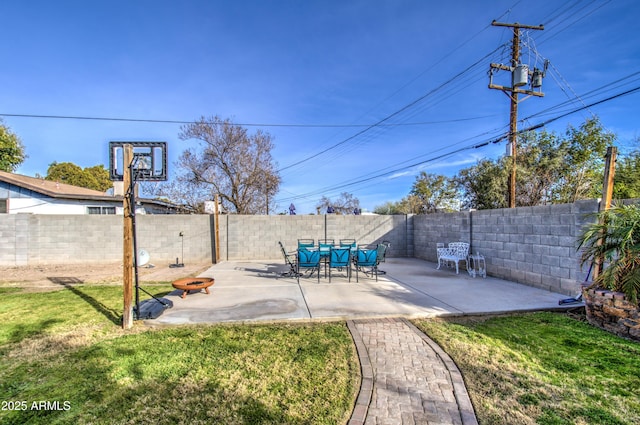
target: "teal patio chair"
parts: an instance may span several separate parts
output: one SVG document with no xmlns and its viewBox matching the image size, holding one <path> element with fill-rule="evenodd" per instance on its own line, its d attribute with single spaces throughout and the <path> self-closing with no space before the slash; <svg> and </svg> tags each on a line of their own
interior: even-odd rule
<svg viewBox="0 0 640 425">
<path fill-rule="evenodd" d="M 381 263 L 385 262 L 386 258 L 386 253 L 388 249 L 390 246 L 390 242 L 388 241 L 383 241 L 383 242 L 377 245 L 377 257 L 378 265 Z M 386 274 L 386 271 L 380 270 L 378 268 L 378 274 Z"/>
<path fill-rule="evenodd" d="M 345 269 L 349 282 L 351 277 L 351 249 L 348 247 L 334 248 L 333 246 L 330 250 L 328 266 L 329 268 L 329 282 L 331 282 L 331 273 L 332 269 Z"/>
<path fill-rule="evenodd" d="M 298 249 L 303 248 L 313 248 L 314 246 L 314 239 L 298 239 Z"/>
<path fill-rule="evenodd" d="M 297 279 L 298 283 L 302 274 L 300 270 L 305 269 L 310 270 L 309 278 L 313 275 L 314 271 L 316 271 L 318 276 L 317 278 L 319 284 L 320 274 L 320 251 L 316 250 L 311 250 L 304 248 L 298 249 L 298 253 L 297 270 L 296 268 L 297 275 Z"/>
<path fill-rule="evenodd" d="M 281 276 L 288 277 L 293 277 L 297 276 L 296 265 L 296 252 L 288 252 L 285 248 L 281 241 L 277 242 L 280 246 L 281 252 L 283 256 L 285 263 L 289 267 L 288 271 L 281 273 Z"/>
<path fill-rule="evenodd" d="M 319 239 L 318 242 L 318 247 L 322 257 L 328 257 L 330 249 L 334 246 L 334 239 Z"/>
<path fill-rule="evenodd" d="M 342 247 L 350 247 L 354 253 L 357 248 L 356 240 L 354 239 L 340 239 L 339 242 L 339 246 Z"/>
<path fill-rule="evenodd" d="M 326 264 L 329 258 L 330 250 L 334 245 L 334 239 L 318 239 L 318 249 L 320 252 L 320 259 L 325 265 L 325 278 L 327 274 L 326 271 Z"/>
<path fill-rule="evenodd" d="M 354 263 L 356 271 L 356 280 L 358 283 L 358 272 L 361 271 L 368 275 L 367 268 L 369 268 L 371 274 L 375 274 L 376 282 L 378 279 L 378 253 L 377 249 L 360 248 L 360 246 L 356 251 L 354 258 Z"/>
</svg>

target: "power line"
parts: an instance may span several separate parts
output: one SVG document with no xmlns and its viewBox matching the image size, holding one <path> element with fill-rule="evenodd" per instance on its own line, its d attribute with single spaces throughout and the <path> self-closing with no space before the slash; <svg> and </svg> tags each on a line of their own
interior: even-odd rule
<svg viewBox="0 0 640 425">
<path fill-rule="evenodd" d="M 594 3 L 596 3 L 596 0 L 593 0 L 585 6 L 580 9 L 579 12 L 583 12 L 582 16 L 578 16 L 578 13 L 571 13 L 567 21 L 571 20 L 563 28 L 550 32 L 540 37 L 539 45 L 541 45 L 545 43 L 565 31 L 572 26 L 591 15 L 601 8 L 607 5 L 612 0 L 608 0 L 605 2 L 598 2 L 596 7 L 591 10 L 585 10 L 589 7 Z M 573 8 L 573 4 L 569 9 Z M 567 9 L 567 15 L 569 12 Z"/>
<path fill-rule="evenodd" d="M 636 87 L 609 97 L 575 109 L 555 117 L 533 126 L 529 127 L 518 132 L 519 133 L 535 130 L 539 128 L 543 127 L 550 123 L 558 120 L 572 114 L 592 107 L 606 102 L 617 98 L 632 94 L 640 90 L 640 86 Z"/>
<path fill-rule="evenodd" d="M 477 37 L 483 32 L 492 26 L 489 24 L 460 44 L 420 73 L 412 79 L 404 84 L 399 88 L 379 102 L 362 115 L 361 117 L 374 110 L 412 84 L 432 69 L 441 63 L 447 58 L 452 55 Z M 519 4 L 522 0 L 517 0 L 514 4 L 501 15 L 498 19 L 511 12 L 513 8 Z M 388 125 L 386 124 L 381 124 L 377 126 L 379 127 L 393 126 L 393 124 Z M 298 164 L 295 164 L 286 168 L 289 169 Z M 403 123 L 403 125 L 411 125 L 408 123 Z M 374 137 L 371 135 L 370 140 Z M 418 113 L 414 113 L 414 116 Z M 333 147 L 328 148 L 332 149 Z"/>
<path fill-rule="evenodd" d="M 306 162 L 342 145 L 375 128 L 380 126 L 385 122 L 409 109 L 454 81 L 475 66 L 485 61 L 485 59 L 497 51 L 502 46 L 500 46 L 473 64 L 440 85 L 406 105 L 375 123 L 370 125 L 353 135 L 337 143 L 314 154 L 287 166 L 283 167 L 278 170 L 280 172 Z"/>
<path fill-rule="evenodd" d="M 424 164 L 448 157 L 467 150 L 478 149 L 489 145 L 498 143 L 508 138 L 510 133 L 506 133 L 496 138 L 484 141 L 467 146 L 421 161 L 380 173 L 367 177 L 364 176 L 357 180 L 340 184 L 335 186 L 327 187 L 300 195 L 277 199 L 276 202 L 288 202 L 299 199 L 345 188 L 386 176 Z M 517 134 L 520 134 L 539 129 L 551 123 L 567 116 L 606 102 L 640 91 L 640 86 L 636 87 L 589 104 L 585 105 L 552 118 L 537 124 L 518 131 Z"/>
<path fill-rule="evenodd" d="M 191 121 L 169 120 L 104 117 L 78 116 L 48 115 L 0 113 L 0 116 L 9 117 L 31 118 L 44 119 L 59 119 L 82 120 L 109 121 L 152 123 L 175 124 L 195 124 L 200 121 Z M 296 124 L 258 123 L 232 123 L 232 125 L 251 127 L 288 127 L 311 128 L 346 128 L 369 127 L 376 124 Z M 380 126 L 389 127 L 431 125 L 458 122 L 489 118 L 494 115 L 486 115 L 484 116 L 470 117 L 446 120 L 400 123 L 381 124 Z"/>
<path fill-rule="evenodd" d="M 134 122 L 155 123 L 178 124 L 192 124 L 196 122 L 194 121 L 161 120 L 153 119 L 142 119 L 126 118 L 104 117 L 76 116 L 50 115 L 22 114 L 0 113 L 0 116 L 11 117 L 29 118 L 48 119 L 59 119 L 82 120 L 109 121 Z"/>
<path fill-rule="evenodd" d="M 580 96 L 576 95 L 575 99 L 569 99 L 554 106 L 542 110 L 523 119 L 526 120 L 539 116 L 547 115 L 558 109 L 569 105 L 577 100 L 579 100 L 586 107 L 583 109 L 588 109 L 588 105 L 585 105 L 584 100 L 594 97 L 600 92 L 605 92 L 623 85 L 623 81 L 633 78 L 630 82 L 638 80 L 638 78 L 634 78 L 640 76 L 640 70 L 633 73 L 606 84 L 598 88 L 592 90 Z"/>
</svg>

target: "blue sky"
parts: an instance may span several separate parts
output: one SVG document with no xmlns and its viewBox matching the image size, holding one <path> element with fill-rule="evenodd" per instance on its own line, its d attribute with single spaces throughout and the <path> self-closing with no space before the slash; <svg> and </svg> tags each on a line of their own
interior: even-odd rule
<svg viewBox="0 0 640 425">
<path fill-rule="evenodd" d="M 448 1 L 407 0 L 229 1 L 25 1 L 3 1 L 0 10 L 3 15 L 0 78 L 0 111 L 6 124 L 21 138 L 29 157 L 16 172 L 27 175 L 45 174 L 50 162 L 74 162 L 82 167 L 108 163 L 108 141 L 168 141 L 171 174 L 176 171 L 173 163 L 184 149 L 197 143 L 179 140 L 180 124 L 25 117 L 21 115 L 121 118 L 147 120 L 188 121 L 215 115 L 246 125 L 250 132 L 260 129 L 273 135 L 276 147 L 273 153 L 283 176 L 277 211 L 285 211 L 293 201 L 299 213 L 311 212 L 322 195 L 335 198 L 344 191 L 354 194 L 365 210 L 406 196 L 420 170 L 449 176 L 483 158 L 496 158 L 505 152 L 505 142 L 469 148 L 500 137 L 507 129 L 510 103 L 505 93 L 487 88 L 489 63 L 509 63 L 511 30 L 490 25 L 492 21 L 546 26 L 543 31 L 523 31 L 523 63 L 542 68 L 545 58 L 551 62 L 542 88 L 545 98 L 530 98 L 519 104 L 520 127 L 534 125 L 640 86 L 640 40 L 635 29 L 640 15 L 640 2 L 633 0 Z M 598 115 L 605 128 L 617 134 L 623 153 L 640 134 L 639 93 L 633 92 L 556 120 L 545 127 L 563 134 L 569 124 L 577 127 L 592 114 Z M 509 85 L 509 75 L 504 70 L 493 77 L 498 84 Z"/>
</svg>

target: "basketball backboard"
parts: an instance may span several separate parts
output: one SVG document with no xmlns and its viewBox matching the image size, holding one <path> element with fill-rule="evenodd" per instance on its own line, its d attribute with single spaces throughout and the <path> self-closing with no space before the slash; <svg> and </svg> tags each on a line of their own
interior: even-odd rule
<svg viewBox="0 0 640 425">
<path fill-rule="evenodd" d="M 127 167 L 124 163 L 124 145 L 130 144 L 133 148 L 133 163 L 134 179 L 137 181 L 167 181 L 167 142 L 109 142 L 109 143 L 109 165 L 110 179 L 113 181 L 122 181 Z"/>
</svg>

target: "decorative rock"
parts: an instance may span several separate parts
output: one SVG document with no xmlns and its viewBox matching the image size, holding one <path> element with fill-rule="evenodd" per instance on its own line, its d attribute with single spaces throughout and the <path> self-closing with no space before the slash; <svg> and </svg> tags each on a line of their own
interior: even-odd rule
<svg viewBox="0 0 640 425">
<path fill-rule="evenodd" d="M 640 322 L 637 320 L 624 319 L 620 321 L 620 325 L 621 324 L 627 327 L 631 330 L 633 329 L 640 330 Z"/>
<path fill-rule="evenodd" d="M 625 318 L 629 317 L 629 311 L 624 309 L 611 307 L 607 305 L 603 305 L 603 312 L 609 316 L 613 316 L 617 318 Z"/>
<path fill-rule="evenodd" d="M 623 298 L 617 299 L 615 299 L 613 305 L 618 308 L 621 308 L 629 310 L 637 310 L 636 306 L 625 299 L 624 294 L 621 294 Z"/>
<path fill-rule="evenodd" d="M 588 322 L 593 325 L 604 329 L 621 337 L 630 339 L 640 341 L 640 313 L 638 305 L 633 304 L 625 299 L 624 294 L 600 289 L 591 289 L 583 288 L 583 294 Z"/>
</svg>

